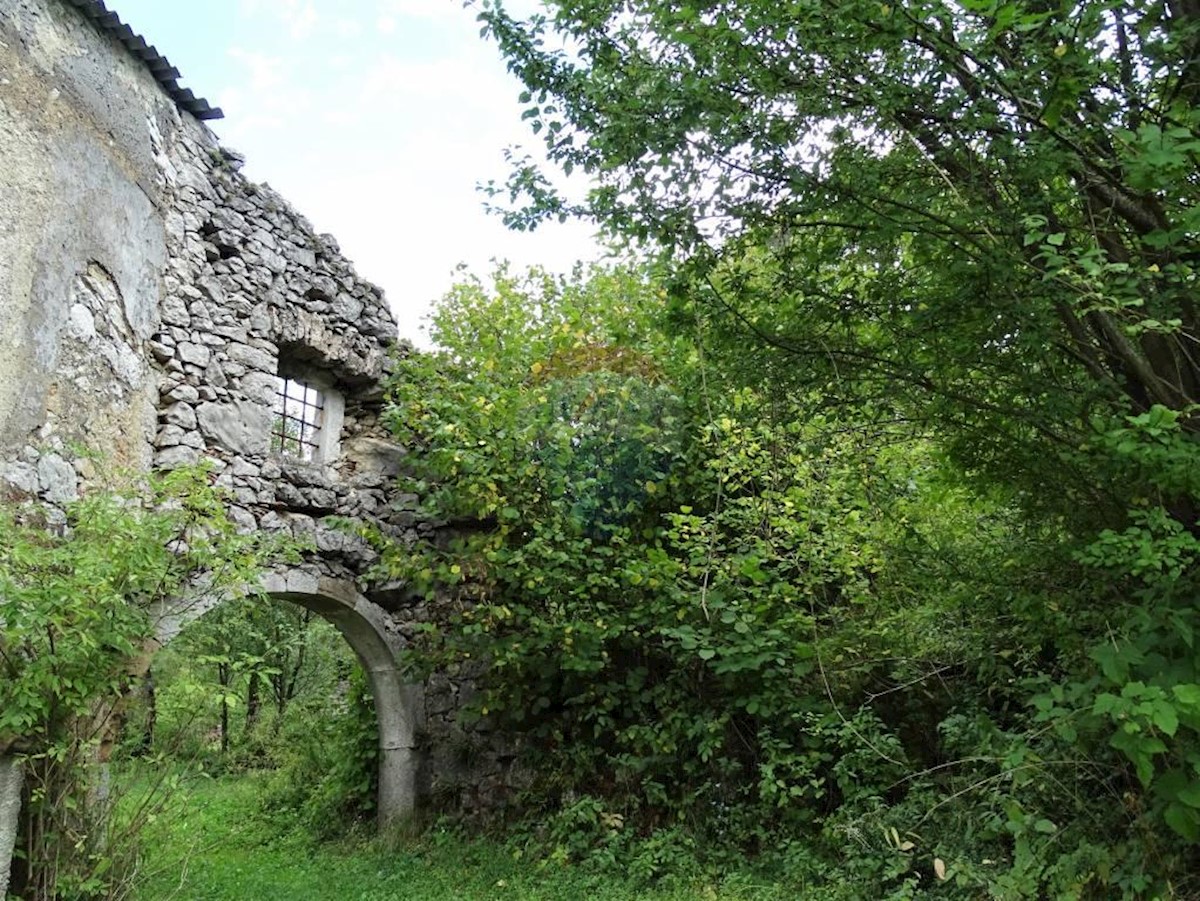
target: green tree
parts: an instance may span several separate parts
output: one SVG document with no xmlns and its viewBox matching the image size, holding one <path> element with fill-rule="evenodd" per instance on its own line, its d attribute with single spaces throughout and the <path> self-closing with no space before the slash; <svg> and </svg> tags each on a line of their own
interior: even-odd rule
<svg viewBox="0 0 1200 901">
<path fill-rule="evenodd" d="M 225 602 L 187 626 L 163 653 L 159 689 L 162 720 L 155 748 L 183 759 L 193 756 L 206 757 L 214 719 L 220 753 L 235 752 L 231 758 L 215 761 L 218 766 L 270 766 L 277 755 L 279 734 L 292 703 L 298 699 L 310 706 L 329 701 L 340 679 L 347 677 L 354 657 L 342 638 L 329 624 L 305 608 L 283 600 L 246 597 Z"/>
<path fill-rule="evenodd" d="M 1010 767 L 999 747 L 1034 731 L 1016 683 L 1037 666 L 1052 581 L 1039 567 L 1057 563 L 1064 583 L 1079 573 L 1078 564 L 1042 549 L 1061 542 L 1055 526 L 1027 526 L 999 491 L 994 498 L 973 497 L 952 477 L 938 448 L 912 424 L 860 409 L 818 414 L 820 397 L 752 388 L 707 362 L 703 345 L 670 336 L 656 326 L 661 294 L 642 273 L 594 272 L 562 281 L 500 272 L 491 285 L 472 279 L 453 290 L 434 313 L 434 335 L 443 351 L 404 360 L 396 374 L 390 420 L 407 445 L 428 516 L 460 525 L 458 540 L 391 548 L 384 558 L 392 571 L 451 607 L 446 620 L 429 626 L 415 663 L 480 674 L 475 713 L 524 735 L 538 780 L 524 807 L 558 853 L 633 863 L 639 873 L 661 875 L 670 856 L 660 844 L 638 847 L 636 834 L 658 830 L 656 842 L 764 849 L 796 839 L 812 867 L 846 866 L 851 893 L 884 883 L 899 891 L 918 880 L 916 858 L 886 836 L 910 830 L 931 807 L 941 811 L 923 831 L 927 851 L 940 842 L 977 857 L 1011 860 L 997 808 L 1017 796 L 1031 814 L 1014 828 L 1026 835 L 1065 799 L 1057 792 L 972 792 L 971 785 L 996 786 Z M 847 850 L 841 830 L 873 836 L 859 851 Z M 1046 852 L 1047 835 L 1025 839 L 1035 859 Z M 966 883 L 978 889 L 989 877 L 978 871 Z"/>
<path fill-rule="evenodd" d="M 1038 560 L 1022 556 L 1027 591 L 1013 631 L 1040 651 L 1018 668 L 1018 704 L 1034 706 L 1040 739 L 987 704 L 1010 746 L 1087 760 L 1095 775 L 1081 795 L 1127 797 L 1135 833 L 1174 836 L 1077 853 L 1093 885 L 1116 886 L 1111 862 L 1154 858 L 1159 872 L 1186 869 L 1200 837 L 1200 739 L 1196 717 L 1195 595 L 1200 488 L 1195 481 L 1200 367 L 1196 297 L 1200 17 L 1194 4 L 983 0 L 820 3 L 584 1 L 551 4 L 548 13 L 520 23 L 493 4 L 480 17 L 527 90 L 523 101 L 553 163 L 590 173 L 596 185 L 583 203 L 568 202 L 528 163 L 519 164 L 507 186 L 510 224 L 527 228 L 546 215 L 586 214 L 620 235 L 659 244 L 674 265 L 672 305 L 681 326 L 706 332 L 722 371 L 763 389 L 921 424 L 976 485 L 1015 498 L 1051 542 Z M 1019 878 L 1048 879 L 1050 870 L 1018 835 L 1040 820 L 1009 814 Z M 1122 890 L 1135 894 L 1153 883 L 1125 880 Z M 1057 559 L 1073 585 L 1050 574 Z"/>
<path fill-rule="evenodd" d="M 334 839 L 369 821 L 376 807 L 378 739 L 374 705 L 366 675 L 344 637 L 326 619 L 285 600 L 248 597 L 225 602 L 187 625 L 155 658 L 158 716 L 152 751 L 177 768 L 236 777 L 251 770 L 274 772 L 259 795 L 260 811 L 282 828 L 293 829 L 300 823 L 313 837 Z M 192 852 L 180 848 L 181 863 Z"/>
<path fill-rule="evenodd" d="M 913 2 L 685 2 L 585 0 L 550 4 L 548 13 L 520 23 L 493 3 L 479 17 L 526 88 L 526 116 L 545 139 L 549 159 L 564 169 L 587 171 L 596 185 L 584 203 L 569 203 L 526 161 L 508 182 L 510 224 L 527 228 L 546 215 L 587 214 L 618 234 L 658 243 L 679 262 L 679 305 L 707 309 L 715 323 L 759 342 L 753 361 L 786 384 L 819 385 L 827 396 L 912 401 L 905 413 L 931 418 L 964 459 L 1029 488 L 1032 496 L 1117 517 L 1144 486 L 1127 470 L 1101 473 L 1077 459 L 1096 417 L 1143 414 L 1156 404 L 1183 413 L 1182 430 L 1195 432 L 1191 406 L 1200 400 L 1195 284 L 1200 113 L 1197 106 L 1200 17 L 1189 3 L 1031 2 L 920 0 Z M 1195 498 L 1184 494 L 1168 500 L 1186 525 L 1195 519 Z"/>
<path fill-rule="evenodd" d="M 65 526 L 50 529 L 38 507 L 7 504 L 0 509 L 0 723 L 0 755 L 16 756 L 31 786 L 23 823 L 24 894 L 35 899 L 102 896 L 121 889 L 124 874 L 112 869 L 115 860 L 94 806 L 92 756 L 111 726 L 110 719 L 127 688 L 130 667 L 153 637 L 152 611 L 156 605 L 202 592 L 244 592 L 273 547 L 257 536 L 240 535 L 226 515 L 223 496 L 203 469 L 185 469 L 135 480 L 125 487 L 96 491 L 67 506 Z"/>
</svg>

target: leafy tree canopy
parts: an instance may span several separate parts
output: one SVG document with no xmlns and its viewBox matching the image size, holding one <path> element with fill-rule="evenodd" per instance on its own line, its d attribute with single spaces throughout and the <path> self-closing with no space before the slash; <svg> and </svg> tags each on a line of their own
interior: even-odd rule
<svg viewBox="0 0 1200 901">
<path fill-rule="evenodd" d="M 1200 9 L 1190 2 L 940 0 L 819 2 L 571 0 L 522 23 L 493 3 L 480 18 L 526 87 L 526 116 L 545 138 L 549 159 L 566 170 L 584 169 L 597 185 L 583 204 L 570 204 L 528 163 L 518 166 L 507 186 L 510 225 L 528 228 L 547 215 L 590 215 L 618 234 L 659 243 L 680 263 L 676 305 L 689 316 L 701 305 L 734 333 L 759 339 L 755 360 L 778 384 L 821 383 L 828 398 L 884 397 L 936 420 L 964 459 L 1089 508 L 1125 506 L 1130 495 L 1077 456 L 1099 418 L 1144 414 L 1155 404 L 1185 413 L 1180 426 L 1192 433 L 1200 380 L 1195 294 L 1200 145 Z"/>
</svg>

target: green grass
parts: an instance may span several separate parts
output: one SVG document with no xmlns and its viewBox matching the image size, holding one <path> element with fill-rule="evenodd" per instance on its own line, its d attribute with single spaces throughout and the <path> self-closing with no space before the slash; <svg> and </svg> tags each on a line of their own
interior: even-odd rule
<svg viewBox="0 0 1200 901">
<path fill-rule="evenodd" d="M 503 845 L 484 839 L 467 839 L 434 829 L 416 838 L 371 839 L 360 837 L 332 845 L 315 844 L 303 831 L 281 828 L 258 813 L 257 797 L 265 781 L 261 775 L 188 782 L 173 794 L 170 807 L 147 828 L 136 901 L 292 901 L 370 901 L 456 899 L 567 899 L 574 901 L 691 901 L 698 898 L 725 901 L 771 901 L 797 898 L 796 890 L 756 882 L 753 876 L 729 877 L 720 883 L 692 882 L 638 888 L 610 874 L 600 874 L 578 867 L 516 859 Z"/>
</svg>

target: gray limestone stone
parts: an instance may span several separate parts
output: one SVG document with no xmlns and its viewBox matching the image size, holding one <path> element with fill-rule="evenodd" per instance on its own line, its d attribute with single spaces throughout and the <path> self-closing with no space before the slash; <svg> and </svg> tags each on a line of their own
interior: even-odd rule
<svg viewBox="0 0 1200 901">
<path fill-rule="evenodd" d="M 141 358 L 134 350 L 124 344 L 117 345 L 115 358 L 111 362 L 114 373 L 130 387 L 135 387 L 141 380 L 143 369 Z"/>
<path fill-rule="evenodd" d="M 39 490 L 40 482 L 37 468 L 33 464 L 20 461 L 13 461 L 0 469 L 0 479 L 17 490 L 28 495 L 35 495 Z"/>
<path fill-rule="evenodd" d="M 199 451 L 194 448 L 179 445 L 161 450 L 154 455 L 154 464 L 157 468 L 169 470 L 197 463 L 200 457 Z"/>
<path fill-rule="evenodd" d="M 343 532 L 323 527 L 318 527 L 315 537 L 317 548 L 323 551 L 343 551 L 353 544 L 352 537 Z"/>
<path fill-rule="evenodd" d="M 174 386 L 162 396 L 167 400 L 175 402 L 181 402 L 193 404 L 199 400 L 199 391 L 193 386 L 185 383 L 181 383 Z"/>
<path fill-rule="evenodd" d="M 162 321 L 169 325 L 184 327 L 190 326 L 190 316 L 184 302 L 180 297 L 173 295 L 168 295 L 163 301 L 160 308 Z"/>
<path fill-rule="evenodd" d="M 243 365 L 250 369 L 268 373 L 273 375 L 276 371 L 277 365 L 274 355 L 260 349 L 244 344 L 230 344 L 226 351 L 230 359 Z"/>
<path fill-rule="evenodd" d="M 210 385 L 217 388 L 224 388 L 229 384 L 229 380 L 220 363 L 215 361 L 211 361 L 206 371 L 207 380 Z"/>
<path fill-rule="evenodd" d="M 194 430 L 198 424 L 194 409 L 186 403 L 181 401 L 173 404 L 163 410 L 161 415 L 164 422 L 168 424 L 177 426 L 184 430 Z"/>
<path fill-rule="evenodd" d="M 259 371 L 252 371 L 246 373 L 240 380 L 240 386 L 243 392 L 250 398 L 264 404 L 274 404 L 277 391 L 277 378 L 274 374 L 270 374 Z"/>
<path fill-rule="evenodd" d="M 74 500 L 78 496 L 77 475 L 72 465 L 57 454 L 50 453 L 42 456 L 37 465 L 37 469 L 41 493 L 52 503 L 64 503 Z"/>
<path fill-rule="evenodd" d="M 328 301 L 333 299 L 339 291 L 336 282 L 331 278 L 327 276 L 318 276 L 312 279 L 312 288 L 310 292 L 310 297 Z"/>
<path fill-rule="evenodd" d="M 336 506 L 336 496 L 334 492 L 326 489 L 318 488 L 310 488 L 303 493 L 309 507 L 318 509 L 333 510 Z"/>
<path fill-rule="evenodd" d="M 364 311 L 364 305 L 362 301 L 346 294 L 339 294 L 332 306 L 332 313 L 348 322 L 356 322 Z"/>
<path fill-rule="evenodd" d="M 229 508 L 228 513 L 238 532 L 244 534 L 250 534 L 257 530 L 258 524 L 254 516 L 247 508 L 235 505 Z"/>
<path fill-rule="evenodd" d="M 200 290 L 206 297 L 210 301 L 217 307 L 223 306 L 225 302 L 225 292 L 219 281 L 215 278 L 210 276 L 198 279 L 196 284 Z"/>
<path fill-rule="evenodd" d="M 293 508 L 303 508 L 308 506 L 304 493 L 297 487 L 287 482 L 282 482 L 275 487 L 275 494 L 277 502 Z"/>
<path fill-rule="evenodd" d="M 177 348 L 178 357 L 185 363 L 189 363 L 201 368 L 206 367 L 211 357 L 211 351 L 208 347 L 187 341 L 183 341 Z"/>
<path fill-rule="evenodd" d="M 182 444 L 187 434 L 183 429 L 176 425 L 168 425 L 160 429 L 155 440 L 155 446 L 160 449 L 174 446 Z"/>
<path fill-rule="evenodd" d="M 95 319 L 88 307 L 80 303 L 72 304 L 70 311 L 69 334 L 78 339 L 86 340 L 95 336 L 96 332 Z"/>
<path fill-rule="evenodd" d="M 19 757 L 8 754 L 5 748 L 0 754 L 0 898 L 6 897 L 10 882 L 12 856 L 16 840 L 19 833 L 23 778 L 23 765 Z"/>
<path fill-rule="evenodd" d="M 242 400 L 233 400 L 225 403 L 210 402 L 202 403 L 195 409 L 201 433 L 236 454 L 257 455 L 265 453 L 268 447 L 271 418 L 271 409 L 264 405 Z"/>
<path fill-rule="evenodd" d="M 240 457 L 236 457 L 232 462 L 232 471 L 234 475 L 243 478 L 258 476 L 262 471 L 261 467 L 248 461 Z"/>
<path fill-rule="evenodd" d="M 271 328 L 271 318 L 269 309 L 265 305 L 256 308 L 250 313 L 249 328 L 250 332 L 256 334 L 267 334 Z"/>
<path fill-rule="evenodd" d="M 393 477 L 401 471 L 405 454 L 404 450 L 393 442 L 371 437 L 363 437 L 344 442 L 344 454 L 347 461 L 353 465 L 360 477 L 375 475 L 382 477 Z"/>
<path fill-rule="evenodd" d="M 284 250 L 285 256 L 295 264 L 306 269 L 312 269 L 316 264 L 316 257 L 314 252 L 310 248 L 293 246 Z"/>
</svg>

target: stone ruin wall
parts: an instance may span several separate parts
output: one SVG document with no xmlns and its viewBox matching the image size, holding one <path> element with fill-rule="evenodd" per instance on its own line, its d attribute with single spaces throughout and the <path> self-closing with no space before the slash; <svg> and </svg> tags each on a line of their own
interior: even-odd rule
<svg viewBox="0 0 1200 901">
<path fill-rule="evenodd" d="M 381 607 L 398 645 L 411 638 L 413 625 L 436 614 L 436 606 L 411 601 L 400 586 L 371 585 L 363 578 L 376 556 L 364 543 L 321 521 L 330 515 L 365 521 L 406 542 L 434 527 L 415 516 L 417 498 L 392 488 L 405 456 L 381 424 L 382 388 L 393 354 L 404 351 L 381 289 L 359 278 L 331 235 L 320 235 L 273 190 L 244 178 L 239 156 L 221 148 L 205 126 L 176 108 L 143 64 L 73 7 L 59 0 L 0 0 L 7 11 L 0 24 L 0 198 L 0 490 L 8 500 L 37 499 L 54 508 L 74 498 L 96 476 L 96 465 L 80 448 L 99 451 L 107 466 L 169 467 L 206 460 L 235 499 L 230 514 L 240 528 L 290 532 L 314 543 L 308 564 L 331 576 L 352 580 L 367 598 Z M 472 692 L 470 680 L 441 673 L 430 681 L 417 717 L 426 791 L 449 806 L 490 807 L 520 781 L 514 744 L 491 733 L 486 723 L 464 730 L 456 724 L 457 710 Z M 345 399 L 339 451 L 327 466 L 274 454 L 268 448 L 279 372 L 307 377 L 316 372 Z"/>
</svg>

